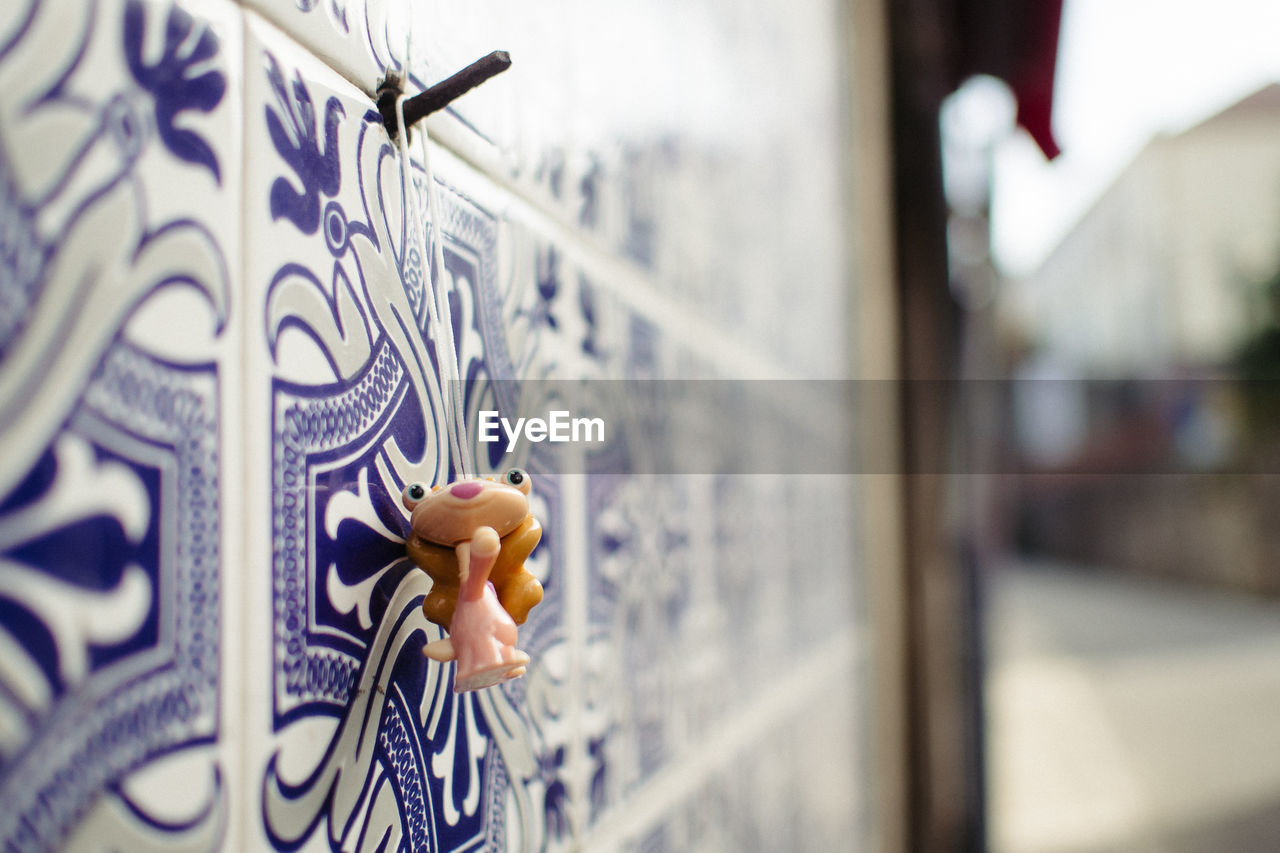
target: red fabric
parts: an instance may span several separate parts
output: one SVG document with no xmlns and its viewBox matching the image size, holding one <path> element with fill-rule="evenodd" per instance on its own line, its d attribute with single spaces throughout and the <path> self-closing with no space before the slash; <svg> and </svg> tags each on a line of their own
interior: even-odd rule
<svg viewBox="0 0 1280 853">
<path fill-rule="evenodd" d="M 1050 160 L 1060 152 L 1053 135 L 1051 122 L 1062 0 L 941 0 L 950 4 L 950 15 L 954 26 L 952 46 L 954 51 L 953 86 L 958 86 L 974 74 L 987 74 L 1001 78 L 1010 86 L 1017 100 L 1017 122 L 1028 131 Z"/>
<path fill-rule="evenodd" d="M 1017 100 L 1017 122 L 1032 136 L 1047 158 L 1052 159 L 1061 152 L 1052 132 L 1051 119 L 1062 4 L 1060 0 L 1032 0 L 1024 5 L 1025 15 L 1023 19 L 1024 33 L 1015 35 L 1019 48 L 1009 83 Z"/>
</svg>

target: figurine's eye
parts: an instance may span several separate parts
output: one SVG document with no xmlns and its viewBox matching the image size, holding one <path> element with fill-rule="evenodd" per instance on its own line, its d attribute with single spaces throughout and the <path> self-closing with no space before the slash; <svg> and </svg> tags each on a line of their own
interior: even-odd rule
<svg viewBox="0 0 1280 853">
<path fill-rule="evenodd" d="M 528 475 L 521 468 L 511 468 L 504 473 L 503 480 L 506 484 L 519 488 L 528 479 Z"/>
<path fill-rule="evenodd" d="M 405 488 L 404 492 L 404 496 L 407 500 L 416 501 L 422 500 L 426 495 L 426 487 L 421 483 L 412 483 Z"/>
</svg>

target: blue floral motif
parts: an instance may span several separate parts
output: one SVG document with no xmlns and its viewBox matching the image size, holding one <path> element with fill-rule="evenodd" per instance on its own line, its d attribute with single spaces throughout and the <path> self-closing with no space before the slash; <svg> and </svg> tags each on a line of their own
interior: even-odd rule
<svg viewBox="0 0 1280 853">
<path fill-rule="evenodd" d="M 537 288 L 539 299 L 538 307 L 534 309 L 535 318 L 555 330 L 558 326 L 557 318 L 552 314 L 551 307 L 559 289 L 559 256 L 554 246 L 548 246 L 544 252 L 539 252 L 537 260 Z"/>
<path fill-rule="evenodd" d="M 0 680 L 0 705 L 21 710 L 24 745 L 0 744 L 0 839 L 23 849 L 54 848 L 94 797 L 127 773 L 182 744 L 207 740 L 216 733 L 218 604 L 216 382 L 212 373 L 177 370 L 124 345 L 111 349 L 65 431 L 0 508 L 0 567 L 0 636 L 19 639 L 21 652 L 8 673 L 29 673 L 15 681 Z M 208 818 L 217 822 L 220 805 L 214 800 Z M 35 819 L 52 807 L 57 820 Z M 138 440 L 149 442 L 139 458 Z"/>
<path fill-rule="evenodd" d="M 217 739 L 220 683 L 219 376 L 217 362 L 174 364 L 146 333 L 126 337 L 123 331 L 152 298 L 176 285 L 204 297 L 197 309 L 217 336 L 223 332 L 230 298 L 227 262 L 208 224 L 172 212 L 159 214 L 145 203 L 156 175 L 188 163 L 221 178 L 214 143 L 189 128 L 193 113 L 217 113 L 226 89 L 225 59 L 214 34 L 182 10 L 170 8 L 159 58 L 143 60 L 148 8 L 136 0 L 113 6 L 110 26 L 97 27 L 97 5 L 42 1 L 26 4 L 27 14 L 0 51 L 0 63 L 13 84 L 4 106 L 23 105 L 19 120 L 0 123 L 0 349 L 6 382 L 0 384 L 0 444 L 7 448 L 0 469 L 0 712 L 0 850 L 59 850 L 88 822 L 118 849 L 147 849 L 197 838 L 203 850 L 218 846 L 227 803 L 215 758 L 204 765 L 214 785 L 199 817 L 179 827 L 149 815 L 155 798 L 129 791 L 128 779 L 157 759 Z M 114 64 L 115 76 L 103 74 L 103 55 Z"/>
<path fill-rule="evenodd" d="M 296 174 L 303 187 L 301 193 L 284 177 L 277 177 L 270 190 L 270 209 L 273 219 L 287 218 L 306 234 L 315 234 L 320 224 L 320 193 L 331 198 L 337 195 L 341 184 L 340 159 L 337 132 L 340 119 L 346 114 L 337 97 L 330 97 L 325 104 L 323 149 L 320 141 L 315 108 L 308 90 L 296 70 L 291 95 L 277 61 L 268 54 L 266 71 L 270 84 L 276 95 L 281 110 L 265 107 L 268 131 L 275 149 Z"/>
<path fill-rule="evenodd" d="M 330 11 L 337 26 L 344 32 L 349 32 L 349 25 L 347 21 L 347 11 L 345 2 L 338 0 L 331 0 L 329 5 Z M 321 0 L 295 0 L 296 7 L 303 13 L 309 13 L 321 4 Z"/>
<path fill-rule="evenodd" d="M 443 481 L 453 476 L 437 356 L 427 330 L 434 303 L 428 296 L 424 237 L 406 212 L 425 205 L 426 174 L 411 166 L 407 200 L 402 161 L 375 112 L 358 113 L 331 96 L 318 116 L 319 89 L 266 53 L 263 66 L 271 96 L 263 130 L 279 155 L 268 198 L 279 229 L 303 231 L 317 251 L 282 258 L 267 287 L 267 337 L 279 371 L 272 390 L 274 729 L 282 733 L 301 721 L 328 717 L 336 727 L 322 756 L 283 757 L 292 747 L 286 737 L 263 778 L 262 821 L 273 843 L 288 850 L 313 842 L 325 825 L 332 850 L 369 846 L 387 850 L 502 849 L 505 820 L 526 820 L 525 838 L 541 837 L 544 789 L 553 809 L 564 810 L 564 786 L 555 777 L 564 752 L 539 773 L 517 699 L 523 685 L 455 697 L 448 668 L 426 660 L 419 649 L 441 633 L 425 619 L 421 604 L 431 581 L 405 559 L 407 518 L 398 496 L 409 480 Z M 448 287 L 466 410 L 492 397 L 499 408 L 510 408 L 509 391 L 487 380 L 512 373 L 495 277 L 497 227 L 493 217 L 456 192 L 442 191 L 441 223 L 444 262 L 434 286 Z M 278 344 L 286 331 L 295 342 L 304 336 L 332 373 L 323 380 L 291 381 Z M 535 654 L 538 634 L 532 627 L 551 608 L 544 603 L 523 638 Z M 312 768 L 302 779 L 283 770 L 308 759 Z M 536 501 L 554 500 L 550 483 L 535 492 Z"/>
<path fill-rule="evenodd" d="M 582 177 L 579 183 L 580 205 L 578 215 L 578 222 L 584 228 L 589 230 L 594 229 L 599 225 L 602 187 L 606 179 L 605 171 L 603 165 L 598 158 L 593 155 L 590 159 L 591 165 Z"/>
<path fill-rule="evenodd" d="M 549 835 L 559 840 L 565 840 L 570 834 L 569 799 L 567 786 L 561 777 L 566 760 L 566 749 L 562 746 L 550 753 L 539 758 L 538 765 L 539 777 L 546 786 L 544 805 L 544 819 Z"/>
<path fill-rule="evenodd" d="M 583 354 L 591 358 L 600 358 L 601 352 L 598 337 L 599 330 L 598 325 L 594 288 L 590 281 L 584 276 L 579 276 L 579 304 L 585 328 L 581 343 L 581 347 Z"/>
<path fill-rule="evenodd" d="M 208 67 L 219 51 L 219 40 L 214 33 L 196 22 L 191 15 L 176 5 L 170 7 L 165 26 L 164 48 L 161 57 L 153 64 L 146 63 L 142 56 L 145 27 L 145 8 L 141 0 L 129 0 L 124 11 L 124 45 L 126 62 L 135 81 L 153 96 L 156 126 L 163 144 L 179 159 L 207 167 L 220 184 L 220 170 L 216 155 L 206 141 L 192 130 L 179 128 L 174 122 L 180 113 L 192 110 L 209 113 L 221 102 L 226 90 L 226 79 L 222 71 Z"/>
</svg>

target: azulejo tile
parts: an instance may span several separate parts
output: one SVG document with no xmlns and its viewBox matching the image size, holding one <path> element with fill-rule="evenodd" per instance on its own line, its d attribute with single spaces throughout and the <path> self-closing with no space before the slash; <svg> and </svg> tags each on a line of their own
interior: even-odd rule
<svg viewBox="0 0 1280 853">
<path fill-rule="evenodd" d="M 681 729 L 681 714 L 693 698 L 681 694 L 687 659 L 700 651 L 682 643 L 696 628 L 690 617 L 698 605 L 687 596 L 694 559 L 686 509 L 691 489 L 685 477 L 612 475 L 591 476 L 589 501 L 594 510 L 589 521 L 589 626 L 586 706 L 593 721 L 593 775 L 597 780 L 593 816 L 622 801 L 634 788 L 671 761 L 677 760 L 689 734 Z"/>
<path fill-rule="evenodd" d="M 347 79 L 356 88 L 372 97 L 389 70 L 400 67 L 404 44 L 395 44 L 398 35 L 405 32 L 404 16 L 408 10 L 403 0 L 268 0 L 243 0 L 245 7 L 265 19 L 302 46 L 312 55 Z"/>
<path fill-rule="evenodd" d="M 512 268 L 507 275 L 516 308 L 506 321 L 515 361 L 515 377 L 525 380 L 576 380 L 609 379 L 620 376 L 625 364 L 625 323 L 628 317 L 609 287 L 603 286 L 604 277 L 585 260 L 579 246 L 559 242 L 548 234 L 538 216 L 512 213 L 503 236 L 513 248 Z"/>
<path fill-rule="evenodd" d="M 272 27 L 251 20 L 246 54 L 247 210 L 252 224 L 246 275 L 253 305 L 250 370 L 269 405 L 251 428 L 266 471 L 256 511 L 263 515 L 254 558 L 270 565 L 271 618 L 258 645 L 269 729 L 259 736 L 262 842 L 292 847 L 327 835 L 337 845 L 378 838 L 438 849 L 554 844 L 565 795 L 567 652 L 560 628 L 559 484 L 531 459 L 533 512 L 546 520 L 543 541 L 527 565 L 543 581 L 547 596 L 521 630 L 521 644 L 534 658 L 526 677 L 498 688 L 460 695 L 452 693 L 452 667 L 426 661 L 420 648 L 441 634 L 420 608 L 430 580 L 404 557 L 408 517 L 398 498 L 409 482 L 444 483 L 454 477 L 459 461 L 451 455 L 443 367 L 457 358 L 465 411 L 506 390 L 489 382 L 515 371 L 504 326 L 511 296 L 499 285 L 498 216 L 467 190 L 463 167 L 434 150 L 432 175 L 425 173 L 420 137 L 413 140 L 406 206 L 401 154 L 366 95 Z M 434 287 L 449 288 L 453 355 L 431 327 Z M 438 211 L 442 274 L 433 275 L 431 210 Z"/>
<path fill-rule="evenodd" d="M 226 688 L 218 639 L 224 599 L 220 419 L 224 384 L 235 346 L 233 277 L 239 263 L 241 21 L 237 6 L 209 3 L 198 19 L 176 4 L 149 0 L 103 0 L 97 4 L 35 0 L 5 7 L 0 54 L 0 421 L 0 648 L 0 845 L 10 849 L 74 848 L 82 840 L 130 849 L 172 845 L 215 846 L 227 826 L 229 769 L 214 744 L 224 731 L 220 701 Z"/>
<path fill-rule="evenodd" d="M 842 294 L 841 163 L 838 117 L 841 71 L 832 36 L 836 4 L 809 4 L 803 13 L 780 14 L 776 3 L 651 5 L 557 2 L 526 8 L 491 2 L 426 2 L 411 4 L 405 17 L 412 31 L 406 51 L 415 89 L 437 82 L 495 48 L 511 52 L 512 68 L 426 121 L 441 142 L 505 179 L 535 206 L 597 250 L 634 266 L 646 286 L 671 297 L 682 307 L 725 330 L 739 332 L 761 352 L 802 375 L 837 375 L 846 324 Z"/>
<path fill-rule="evenodd" d="M 659 775 L 690 766 L 689 772 L 705 773 L 706 749 L 726 727 L 761 725 L 756 714 L 806 713 L 794 707 L 787 713 L 771 705 L 779 694 L 801 696 L 825 692 L 821 685 L 843 686 L 856 677 L 849 631 L 853 594 L 841 525 L 851 510 L 839 476 L 699 475 L 685 473 L 671 476 L 596 475 L 591 478 L 589 532 L 590 631 L 587 650 L 585 709 L 594 777 L 592 821 L 606 824 Z M 766 767 L 778 757 L 755 742 L 722 745 L 752 755 Z M 812 662 L 829 660 L 825 670 Z M 688 849 L 678 841 L 670 849 Z"/>
<path fill-rule="evenodd" d="M 871 844 L 864 811 L 868 804 L 859 798 L 856 780 L 861 771 L 851 739 L 855 729 L 850 721 L 859 711 L 846 684 L 834 684 L 796 715 L 782 718 L 761 732 L 748 748 L 724 757 L 715 767 L 663 777 L 667 786 L 681 793 L 670 798 L 670 806 L 656 812 L 653 823 L 634 825 L 618 835 L 588 837 L 590 848 L 651 853 L 680 851 L 867 850 Z"/>
</svg>

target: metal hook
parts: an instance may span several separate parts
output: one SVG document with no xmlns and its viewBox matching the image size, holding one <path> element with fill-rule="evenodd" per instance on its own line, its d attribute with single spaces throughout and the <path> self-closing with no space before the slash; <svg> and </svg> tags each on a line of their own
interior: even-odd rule
<svg viewBox="0 0 1280 853">
<path fill-rule="evenodd" d="M 428 115 L 446 106 L 454 100 L 484 82 L 509 68 L 512 62 L 507 51 L 495 50 L 453 75 L 416 95 L 405 100 L 403 107 L 404 119 L 406 130 Z M 397 133 L 396 100 L 403 92 L 399 80 L 389 78 L 378 90 L 377 108 L 390 135 L 394 137 Z"/>
</svg>

